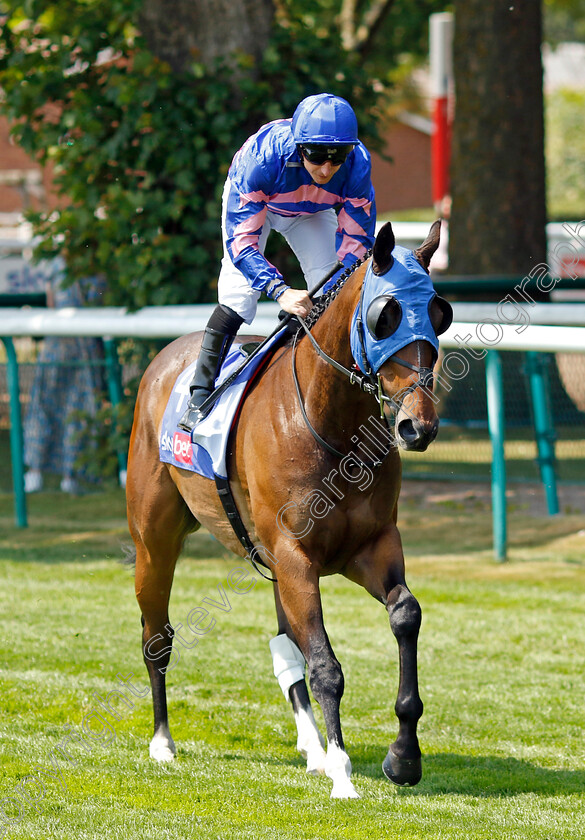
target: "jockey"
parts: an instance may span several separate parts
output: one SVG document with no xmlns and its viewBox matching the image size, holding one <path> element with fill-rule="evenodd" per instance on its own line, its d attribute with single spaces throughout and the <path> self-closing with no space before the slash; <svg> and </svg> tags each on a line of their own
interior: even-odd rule
<svg viewBox="0 0 585 840">
<path fill-rule="evenodd" d="M 223 191 L 222 232 L 224 251 L 218 283 L 218 304 L 206 327 L 190 390 L 191 395 L 187 410 L 177 425 L 189 432 L 203 416 L 199 408 L 209 395 L 221 366 L 242 323 L 252 324 L 262 291 L 279 303 L 285 312 L 305 317 L 313 305 L 306 291 L 290 288 L 276 267 L 265 260 L 264 251 L 269 232 L 274 229 L 282 234 L 298 259 L 308 287 L 316 285 L 339 260 L 348 268 L 374 244 L 376 213 L 369 152 L 357 137 L 357 121 L 354 111 L 346 100 L 328 93 L 307 96 L 297 107 L 292 119 L 276 120 L 261 127 L 234 156 Z"/>
</svg>

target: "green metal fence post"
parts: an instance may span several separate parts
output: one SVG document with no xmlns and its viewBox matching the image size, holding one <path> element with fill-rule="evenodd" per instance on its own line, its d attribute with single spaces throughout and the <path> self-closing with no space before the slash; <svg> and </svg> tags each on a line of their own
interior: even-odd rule
<svg viewBox="0 0 585 840">
<path fill-rule="evenodd" d="M 20 405 L 20 397 L 18 365 L 14 344 L 11 337 L 1 337 L 7 353 L 7 382 L 9 398 L 10 422 L 10 444 L 13 488 L 15 500 L 15 514 L 17 527 L 24 528 L 28 526 L 26 499 L 24 488 L 23 435 Z"/>
<path fill-rule="evenodd" d="M 123 394 L 121 380 L 121 373 L 115 341 L 111 338 L 103 338 L 107 376 L 109 397 L 113 407 L 115 408 L 121 404 Z M 125 451 L 117 450 L 117 456 L 120 485 L 125 486 L 127 467 L 127 459 Z"/>
<path fill-rule="evenodd" d="M 543 355 L 533 351 L 526 351 L 526 370 L 529 381 L 533 413 L 534 428 L 538 454 L 538 461 L 541 480 L 544 486 L 548 512 L 551 516 L 559 513 L 559 506 L 556 477 L 554 444 L 556 437 L 554 430 L 551 413 L 547 372 Z"/>
<path fill-rule="evenodd" d="M 505 421 L 503 391 L 502 366 L 500 353 L 493 349 L 486 352 L 486 376 L 488 423 L 492 449 L 491 487 L 492 499 L 492 514 L 494 549 L 495 560 L 503 563 L 506 559 L 507 527 L 506 500 L 506 471 L 504 445 L 505 435 Z"/>
</svg>

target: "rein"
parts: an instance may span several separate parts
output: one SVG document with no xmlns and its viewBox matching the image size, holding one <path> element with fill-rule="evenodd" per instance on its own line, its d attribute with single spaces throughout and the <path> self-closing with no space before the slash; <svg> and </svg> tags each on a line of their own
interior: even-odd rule
<svg viewBox="0 0 585 840">
<path fill-rule="evenodd" d="M 374 397 L 380 407 L 381 418 L 389 430 L 389 424 L 383 409 L 385 401 L 390 404 L 392 411 L 396 411 L 396 403 L 383 392 L 382 382 L 379 374 L 374 375 L 366 356 L 363 336 L 362 309 L 362 299 L 358 308 L 359 332 L 366 374 L 357 369 L 349 369 L 328 355 L 320 346 L 310 331 L 317 319 L 337 295 L 346 281 L 360 265 L 372 255 L 370 251 L 343 273 L 330 291 L 317 301 L 306 320 L 299 316 L 295 316 L 319 356 L 329 365 L 349 379 L 350 384 L 356 384 L 366 393 Z M 249 536 L 240 515 L 228 480 L 215 475 L 215 479 L 218 492 L 227 517 L 237 537 L 248 553 L 248 558 L 256 571 L 267 581 L 277 582 L 276 578 L 266 575 L 259 566 L 267 567 Z M 348 456 L 328 443 L 316 430 L 310 422 L 304 404 L 296 370 L 296 351 L 301 329 L 294 334 L 291 354 L 292 374 L 300 409 L 305 423 L 318 444 L 332 455 L 342 459 Z M 405 393 L 410 393 L 420 386 L 426 387 L 430 380 L 432 388 L 433 369 L 414 365 L 393 354 L 390 359 L 416 372 L 419 378 Z M 392 443 L 380 458 L 372 461 L 364 460 L 352 452 L 350 456 L 356 464 L 373 468 L 379 468 L 395 446 L 394 439 L 390 432 Z M 253 354 L 207 399 L 212 403 L 223 387 L 228 385 L 250 359 Z M 338 263 L 310 294 L 317 292 L 339 268 Z M 278 329 L 291 320 L 291 316 L 287 316 Z M 271 336 L 259 346 L 264 346 Z"/>
<path fill-rule="evenodd" d="M 350 384 L 357 384 L 364 392 L 373 396 L 380 405 L 382 419 L 387 423 L 380 400 L 381 384 L 380 377 L 378 377 L 378 384 L 373 383 L 367 375 L 355 370 L 350 370 L 329 356 L 320 346 L 313 336 L 303 318 L 297 317 L 318 355 L 332 367 L 348 377 Z M 304 404 L 296 370 L 296 353 L 299 331 L 294 337 L 291 358 L 293 379 L 302 415 L 306 425 L 316 441 L 329 453 L 341 459 L 347 456 L 331 445 L 318 433 L 309 420 Z M 390 445 L 382 458 L 373 461 L 363 460 L 356 455 L 352 455 L 357 463 L 363 466 L 375 468 L 380 467 L 394 447 Z M 384 394 L 383 399 L 390 401 Z"/>
</svg>

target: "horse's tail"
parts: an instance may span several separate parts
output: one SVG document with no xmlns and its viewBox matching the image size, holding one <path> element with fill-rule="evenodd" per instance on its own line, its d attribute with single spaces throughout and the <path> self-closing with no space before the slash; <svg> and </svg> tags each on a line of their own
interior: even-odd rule
<svg viewBox="0 0 585 840">
<path fill-rule="evenodd" d="M 119 563 L 126 568 L 130 568 L 134 569 L 136 564 L 136 547 L 132 544 L 122 544 L 121 547 L 123 557 L 119 558 Z"/>
</svg>

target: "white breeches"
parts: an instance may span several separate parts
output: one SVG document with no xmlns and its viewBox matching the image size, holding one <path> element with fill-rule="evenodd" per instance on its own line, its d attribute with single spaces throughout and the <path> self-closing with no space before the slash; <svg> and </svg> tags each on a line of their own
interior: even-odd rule
<svg viewBox="0 0 585 840">
<path fill-rule="evenodd" d="M 259 250 L 263 255 L 270 230 L 275 230 L 283 236 L 298 260 L 304 275 L 308 288 L 315 286 L 338 261 L 335 246 L 335 236 L 338 224 L 335 211 L 330 208 L 316 213 L 293 217 L 283 217 L 268 211 L 259 242 Z M 229 177 L 224 187 L 222 217 L 223 256 L 218 283 L 218 303 L 228 306 L 242 317 L 248 325 L 253 321 L 261 292 L 252 289 L 244 276 L 233 263 L 227 251 L 225 221 L 227 198 L 231 183 Z"/>
</svg>

